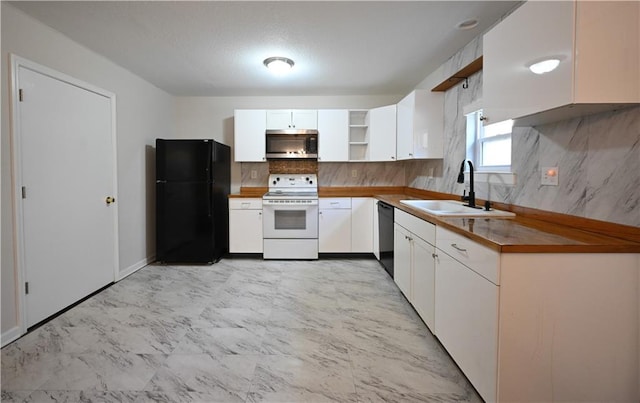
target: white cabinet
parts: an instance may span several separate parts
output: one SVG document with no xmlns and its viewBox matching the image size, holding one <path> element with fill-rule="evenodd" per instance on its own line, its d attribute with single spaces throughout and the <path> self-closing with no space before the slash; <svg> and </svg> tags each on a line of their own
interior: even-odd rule
<svg viewBox="0 0 640 403">
<path fill-rule="evenodd" d="M 323 162 L 329 162 L 348 161 L 349 157 L 349 111 L 345 109 L 328 109 L 324 110 L 318 110 L 317 115 L 318 120 L 317 125 L 319 134 L 318 139 L 318 161 Z"/>
<path fill-rule="evenodd" d="M 369 161 L 394 161 L 396 158 L 396 104 L 372 109 L 369 112 Z"/>
<path fill-rule="evenodd" d="M 268 130 L 287 129 L 318 129 L 318 117 L 317 110 L 266 110 L 266 125 Z"/>
<path fill-rule="evenodd" d="M 266 160 L 265 155 L 266 145 L 265 141 L 266 119 L 266 110 L 234 110 L 234 158 L 236 162 L 261 162 Z"/>
<path fill-rule="evenodd" d="M 349 110 L 349 160 L 354 161 L 366 161 L 369 157 L 369 117 L 368 110 L 358 110 Z"/>
<path fill-rule="evenodd" d="M 427 326 L 433 331 L 435 327 L 435 263 L 434 259 L 435 249 L 435 225 L 396 209 L 395 213 L 394 234 L 394 280 L 407 299 L 414 307 Z"/>
<path fill-rule="evenodd" d="M 419 315 L 432 332 L 435 328 L 435 261 L 434 259 L 435 247 L 422 239 L 414 237 L 412 247 L 413 270 L 412 289 L 412 304 Z"/>
<path fill-rule="evenodd" d="M 263 253 L 263 234 L 262 211 L 262 199 L 256 198 L 232 198 L 229 202 L 229 249 L 230 253 Z"/>
<path fill-rule="evenodd" d="M 402 99 L 397 105 L 397 137 L 396 156 L 397 160 L 412 159 L 432 159 L 443 158 L 443 139 L 444 99 L 442 93 L 425 90 L 415 90 Z"/>
<path fill-rule="evenodd" d="M 319 198 L 319 253 L 347 253 L 351 252 L 351 198 Z"/>
<path fill-rule="evenodd" d="M 640 102 L 640 38 L 638 28 L 640 21 L 640 2 L 604 1 L 591 2 L 587 1 L 528 1 L 483 36 L 483 105 L 485 124 L 518 118 L 516 125 L 536 125 L 615 108 L 627 104 Z M 560 65 L 554 70 L 544 74 L 534 74 L 528 67 L 532 64 L 546 59 L 558 59 Z"/>
<path fill-rule="evenodd" d="M 396 223 L 394 223 L 394 281 L 405 296 L 409 302 L 411 299 L 411 263 L 412 259 L 411 254 L 411 233 Z"/>
<path fill-rule="evenodd" d="M 349 160 L 354 161 L 393 161 L 396 157 L 395 153 L 396 145 L 396 105 L 390 105 L 366 110 L 349 110 Z"/>
<path fill-rule="evenodd" d="M 351 198 L 351 252 L 358 253 L 373 253 L 373 236 L 374 198 L 363 197 L 361 198 Z"/>
<path fill-rule="evenodd" d="M 498 278 L 499 257 L 497 253 L 439 226 L 436 232 L 436 243 L 437 249 L 435 281 L 435 334 L 485 401 L 495 401 L 497 397 L 498 311 L 498 299 L 499 287 L 486 277 Z"/>
</svg>

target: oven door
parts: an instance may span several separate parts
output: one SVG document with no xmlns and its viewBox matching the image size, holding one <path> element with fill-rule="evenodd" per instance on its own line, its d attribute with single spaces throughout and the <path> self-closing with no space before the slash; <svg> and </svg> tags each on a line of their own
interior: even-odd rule
<svg viewBox="0 0 640 403">
<path fill-rule="evenodd" d="M 314 239 L 318 238 L 318 204 L 295 205 L 277 204 L 263 204 L 263 235 L 265 239 Z"/>
</svg>

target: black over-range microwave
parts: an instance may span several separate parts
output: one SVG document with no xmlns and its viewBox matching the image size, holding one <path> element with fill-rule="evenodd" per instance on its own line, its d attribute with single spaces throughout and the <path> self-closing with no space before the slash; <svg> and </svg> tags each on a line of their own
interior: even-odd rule
<svg viewBox="0 0 640 403">
<path fill-rule="evenodd" d="M 309 129 L 284 129 L 280 130 L 266 130 L 266 159 L 317 159 L 318 155 L 318 131 Z"/>
</svg>

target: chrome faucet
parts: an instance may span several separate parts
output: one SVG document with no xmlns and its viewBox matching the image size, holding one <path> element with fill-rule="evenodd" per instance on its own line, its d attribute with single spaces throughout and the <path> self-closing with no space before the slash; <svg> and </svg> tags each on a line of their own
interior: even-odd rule
<svg viewBox="0 0 640 403">
<path fill-rule="evenodd" d="M 466 206 L 476 208 L 475 202 L 474 179 L 474 170 L 473 163 L 469 160 L 463 160 L 461 164 L 460 170 L 457 181 L 459 183 L 464 183 L 464 174 L 465 162 L 467 162 L 469 166 L 470 172 L 470 187 L 468 196 L 465 196 L 463 191 L 462 201 L 468 201 L 468 205 L 467 203 Z"/>
</svg>

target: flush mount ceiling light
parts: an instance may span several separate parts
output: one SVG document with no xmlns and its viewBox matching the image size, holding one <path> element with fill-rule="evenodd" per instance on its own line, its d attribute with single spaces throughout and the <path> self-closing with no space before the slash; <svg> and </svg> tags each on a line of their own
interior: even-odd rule
<svg viewBox="0 0 640 403">
<path fill-rule="evenodd" d="M 276 74 L 283 74 L 287 72 L 294 66 L 294 62 L 290 59 L 285 57 L 270 57 L 265 59 L 263 63 L 268 69 Z"/>
<path fill-rule="evenodd" d="M 465 20 L 461 22 L 456 25 L 456 28 L 460 30 L 468 30 L 474 28 L 478 25 L 478 20 L 474 18 L 466 20 Z"/>
<path fill-rule="evenodd" d="M 554 70 L 559 66 L 560 60 L 553 58 L 544 60 L 534 63 L 529 66 L 530 71 L 536 74 L 544 74 L 550 72 Z"/>
</svg>

